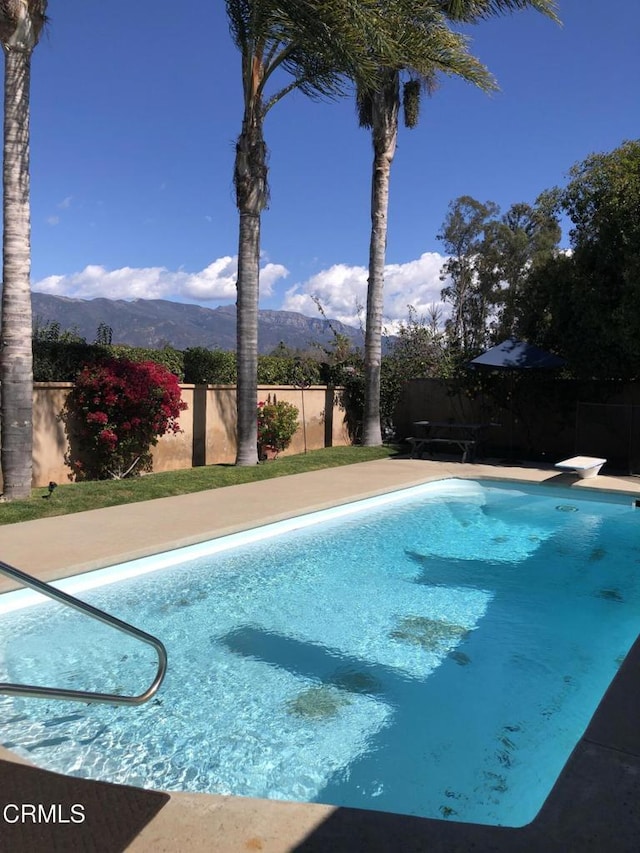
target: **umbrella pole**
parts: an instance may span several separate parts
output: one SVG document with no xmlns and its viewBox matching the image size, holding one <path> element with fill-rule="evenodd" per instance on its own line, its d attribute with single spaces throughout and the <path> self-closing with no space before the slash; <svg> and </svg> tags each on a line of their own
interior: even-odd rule
<svg viewBox="0 0 640 853">
<path fill-rule="evenodd" d="M 509 393 L 510 399 L 510 427 L 509 450 L 509 459 L 512 463 L 514 459 L 514 449 L 513 445 L 514 429 L 514 414 L 513 410 L 514 404 L 513 396 L 514 380 L 514 375 L 513 371 L 509 371 L 509 381 L 510 389 Z"/>
</svg>

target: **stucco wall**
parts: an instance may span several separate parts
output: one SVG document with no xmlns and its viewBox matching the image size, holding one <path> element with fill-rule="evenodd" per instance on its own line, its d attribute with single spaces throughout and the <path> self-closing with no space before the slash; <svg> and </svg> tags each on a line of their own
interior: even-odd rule
<svg viewBox="0 0 640 853">
<path fill-rule="evenodd" d="M 65 455 L 70 451 L 64 424 L 60 417 L 68 394 L 73 383 L 35 383 L 33 395 L 33 486 L 47 485 L 51 480 L 58 482 L 67 482 L 71 469 L 65 465 Z"/>
<path fill-rule="evenodd" d="M 312 386 L 303 390 L 287 386 L 258 386 L 257 402 L 273 400 L 290 402 L 299 409 L 299 425 L 290 445 L 281 455 L 289 455 L 304 452 L 306 443 L 306 449 L 318 449 L 329 446 L 349 445 L 350 441 L 344 422 L 344 414 L 338 406 L 333 389 L 322 386 Z M 196 407 L 204 405 L 206 414 L 206 426 L 202 433 L 204 461 L 197 461 L 197 464 L 233 463 L 236 455 L 236 394 L 234 386 L 207 386 L 206 389 L 196 389 L 196 394 L 206 394 L 206 402 L 196 401 Z"/>
<path fill-rule="evenodd" d="M 181 385 L 183 398 L 189 407 L 180 417 L 181 434 L 163 436 L 153 451 L 153 470 L 157 472 L 182 469 L 200 465 L 234 462 L 236 453 L 235 427 L 236 423 L 236 406 L 235 387 Z M 273 398 L 292 402 L 299 409 L 299 426 L 290 446 L 282 455 L 301 453 L 306 449 L 318 449 L 327 446 L 348 445 L 350 441 L 344 422 L 344 412 L 339 408 L 334 391 L 323 386 L 313 386 L 302 390 L 288 386 L 259 386 L 257 402 Z M 60 417 L 72 383 L 34 383 L 34 411 L 33 486 L 45 486 L 51 481 L 62 483 L 74 479 L 66 460 L 69 445 L 64 423 Z"/>
</svg>

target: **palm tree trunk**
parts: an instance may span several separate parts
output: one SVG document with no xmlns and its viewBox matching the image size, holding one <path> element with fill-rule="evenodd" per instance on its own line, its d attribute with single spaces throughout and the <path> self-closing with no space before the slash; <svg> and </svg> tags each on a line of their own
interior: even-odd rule
<svg viewBox="0 0 640 853">
<path fill-rule="evenodd" d="M 259 105 L 252 105 L 248 107 L 243 124 L 243 130 L 237 142 L 234 179 L 236 188 L 237 204 L 240 214 L 237 289 L 237 446 L 236 465 L 245 466 L 257 464 L 257 370 L 260 238 L 260 217 L 267 201 L 267 185 L 266 148 L 263 137 Z"/>
<path fill-rule="evenodd" d="M 362 442 L 364 446 L 377 446 L 382 444 L 380 405 L 380 385 L 382 350 L 381 344 L 384 285 L 384 273 L 387 237 L 390 172 L 397 141 L 399 105 L 399 73 L 392 71 L 387 71 L 383 82 L 372 97 L 372 132 L 374 152 L 372 184 L 371 217 L 372 223 L 370 243 L 365 342 L 365 392 Z"/>
<path fill-rule="evenodd" d="M 7 499 L 28 497 L 31 491 L 32 473 L 32 402 L 33 386 L 30 276 L 29 132 L 30 52 L 19 50 L 5 50 L 3 206 L 3 257 L 2 336 L 0 355 L 1 413 L 2 434 L 0 459 L 3 481 L 3 496 Z"/>
<path fill-rule="evenodd" d="M 260 235 L 260 215 L 255 213 L 241 212 L 240 217 L 237 292 L 237 448 L 236 465 L 254 465 L 258 463 L 257 448 L 257 373 L 258 337 L 259 269 Z"/>
</svg>

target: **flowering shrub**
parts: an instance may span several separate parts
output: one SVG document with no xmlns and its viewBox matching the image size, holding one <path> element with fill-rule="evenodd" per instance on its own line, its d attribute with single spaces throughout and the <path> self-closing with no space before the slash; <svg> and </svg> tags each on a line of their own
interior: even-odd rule
<svg viewBox="0 0 640 853">
<path fill-rule="evenodd" d="M 296 406 L 285 401 L 277 401 L 271 402 L 269 398 L 268 402 L 260 402 L 257 409 L 258 431 L 258 448 L 270 447 L 279 452 L 287 448 L 298 427 L 298 417 L 299 411 Z M 259 456 L 264 455 L 259 452 Z"/>
<path fill-rule="evenodd" d="M 77 376 L 75 386 L 67 399 L 66 414 L 74 423 L 80 451 L 85 461 L 77 459 L 70 462 L 77 476 L 89 479 L 121 478 L 140 470 L 151 470 L 151 449 L 163 434 L 180 432 L 178 421 L 179 413 L 188 407 L 182 399 L 177 377 L 163 366 L 154 362 L 134 362 L 122 359 L 109 359 L 84 367 Z"/>
</svg>

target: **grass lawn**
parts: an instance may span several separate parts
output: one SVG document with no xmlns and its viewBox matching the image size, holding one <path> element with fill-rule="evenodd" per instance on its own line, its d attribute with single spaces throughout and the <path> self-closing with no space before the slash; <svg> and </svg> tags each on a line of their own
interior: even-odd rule
<svg viewBox="0 0 640 853">
<path fill-rule="evenodd" d="M 237 467 L 233 465 L 217 465 L 146 475 L 129 479 L 85 482 L 59 485 L 50 496 L 47 488 L 34 489 L 31 498 L 0 504 L 0 525 L 136 502 L 218 488 L 293 474 L 384 458 L 395 455 L 399 449 L 393 446 L 373 447 L 360 447 L 344 446 L 311 451 L 307 453 L 284 457 L 250 467 Z"/>
</svg>

